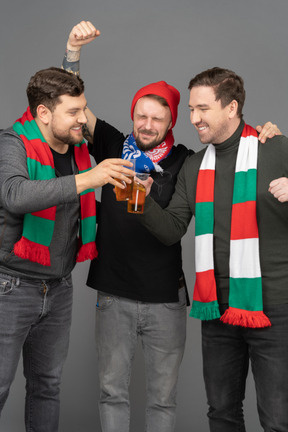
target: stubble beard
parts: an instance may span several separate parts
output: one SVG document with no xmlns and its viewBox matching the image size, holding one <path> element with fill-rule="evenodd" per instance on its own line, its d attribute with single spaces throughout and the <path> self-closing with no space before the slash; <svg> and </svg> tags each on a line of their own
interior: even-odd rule
<svg viewBox="0 0 288 432">
<path fill-rule="evenodd" d="M 53 129 L 53 134 L 54 138 L 61 142 L 63 144 L 70 145 L 68 146 L 73 146 L 82 142 L 83 138 L 82 132 L 81 134 L 81 138 L 78 138 L 78 139 L 71 136 L 70 131 L 60 132 L 57 129 Z"/>
<path fill-rule="evenodd" d="M 160 139 L 156 137 L 155 138 L 153 141 L 148 144 L 142 142 L 138 135 L 137 139 L 136 137 L 135 139 L 137 146 L 141 151 L 148 151 L 153 149 L 163 142 L 165 139 L 169 129 L 168 127 L 164 135 Z M 151 136 L 153 136 L 152 134 Z"/>
</svg>

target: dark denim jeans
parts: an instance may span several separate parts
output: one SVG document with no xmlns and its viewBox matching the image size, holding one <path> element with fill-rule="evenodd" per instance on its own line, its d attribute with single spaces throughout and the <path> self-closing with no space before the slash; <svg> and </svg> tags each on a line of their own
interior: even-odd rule
<svg viewBox="0 0 288 432">
<path fill-rule="evenodd" d="M 25 414 L 26 432 L 57 432 L 59 420 L 59 389 L 63 364 L 67 356 L 71 319 L 73 290 L 71 276 L 62 279 L 50 281 L 34 280 L 27 280 L 0 274 L 0 414 L 8 396 L 9 390 L 15 375 L 20 356 L 23 348 L 24 373 L 26 380 L 26 397 Z"/>
<path fill-rule="evenodd" d="M 245 432 L 245 426 L 242 405 L 245 395 L 245 386 L 250 359 L 256 390 L 258 411 L 260 422 L 265 432 L 288 432 L 288 304 L 265 307 L 265 312 L 272 322 L 272 328 L 258 329 L 244 328 L 224 324 L 219 320 L 206 321 L 202 323 L 202 341 L 204 377 L 209 407 L 208 415 L 211 432 Z"/>
</svg>

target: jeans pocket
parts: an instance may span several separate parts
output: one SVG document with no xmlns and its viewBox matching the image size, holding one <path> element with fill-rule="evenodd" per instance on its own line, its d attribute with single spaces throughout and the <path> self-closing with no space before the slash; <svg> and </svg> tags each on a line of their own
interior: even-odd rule
<svg viewBox="0 0 288 432">
<path fill-rule="evenodd" d="M 106 309 L 111 306 L 114 300 L 114 298 L 112 295 L 102 292 L 98 291 L 97 298 L 97 302 L 96 307 L 98 310 L 102 310 Z"/>
<path fill-rule="evenodd" d="M 15 285 L 15 281 L 14 278 L 10 278 L 3 276 L 5 275 L 0 275 L 0 296 L 5 295 L 7 295 L 12 292 L 13 289 Z"/>
<path fill-rule="evenodd" d="M 169 309 L 179 309 L 186 308 L 186 294 L 185 287 L 183 287 L 178 290 L 178 295 L 179 297 L 178 302 L 166 303 L 164 303 L 165 307 L 166 307 Z"/>
</svg>

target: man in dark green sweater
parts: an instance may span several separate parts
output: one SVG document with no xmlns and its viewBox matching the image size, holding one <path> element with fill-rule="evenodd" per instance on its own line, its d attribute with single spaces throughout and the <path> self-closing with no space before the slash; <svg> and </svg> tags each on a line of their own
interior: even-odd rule
<svg viewBox="0 0 288 432">
<path fill-rule="evenodd" d="M 215 432 L 245 431 L 242 407 L 245 394 L 245 385 L 250 359 L 256 387 L 258 412 L 261 424 L 265 431 L 288 431 L 288 340 L 288 247 L 288 138 L 277 135 L 265 144 L 259 144 L 257 132 L 243 121 L 242 112 L 245 96 L 243 80 L 233 72 L 225 69 L 214 68 L 201 73 L 189 82 L 191 122 L 197 129 L 200 141 L 204 144 L 213 143 L 200 152 L 187 158 L 178 176 L 175 192 L 167 208 L 163 210 L 151 198 L 147 196 L 142 222 L 156 237 L 167 245 L 175 243 L 184 235 L 193 215 L 195 216 L 195 237 L 196 279 L 191 316 L 202 319 L 202 341 L 205 384 L 208 398 L 210 431 Z"/>
</svg>

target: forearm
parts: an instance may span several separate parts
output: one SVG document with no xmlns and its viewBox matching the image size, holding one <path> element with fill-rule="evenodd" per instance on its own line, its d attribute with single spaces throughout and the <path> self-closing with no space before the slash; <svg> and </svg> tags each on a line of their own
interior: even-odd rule
<svg viewBox="0 0 288 432">
<path fill-rule="evenodd" d="M 74 48 L 73 46 L 71 50 L 68 43 L 67 46 L 61 67 L 65 70 L 76 75 L 76 76 L 80 76 L 80 53 L 81 49 Z M 87 106 L 85 113 L 87 118 L 87 123 L 82 126 L 82 130 L 84 138 L 91 143 L 93 142 L 93 136 L 97 118 Z"/>
<path fill-rule="evenodd" d="M 164 209 L 162 209 L 152 198 L 148 197 L 146 198 L 145 209 L 143 215 L 139 216 L 142 224 L 160 241 L 167 246 L 170 246 L 179 241 L 183 236 L 186 232 L 189 224 L 190 219 L 185 222 L 179 219 L 176 214 L 171 213 Z"/>
<path fill-rule="evenodd" d="M 74 74 L 78 76 L 80 76 L 80 49 L 76 50 L 71 50 L 67 48 L 66 49 L 65 54 L 63 60 L 62 65 L 61 67 L 65 70 Z"/>
<path fill-rule="evenodd" d="M 75 180 L 75 176 L 68 176 L 56 178 L 49 180 L 33 180 L 26 179 L 21 176 L 12 176 L 7 178 L 2 183 L 1 191 L 2 205 L 5 208 L 10 212 L 17 214 L 22 214 L 34 212 L 46 209 L 53 206 L 71 202 L 76 202 L 78 198 L 76 191 Z"/>
<path fill-rule="evenodd" d="M 145 209 L 141 219 L 142 224 L 159 240 L 166 245 L 171 245 L 179 241 L 186 232 L 191 219 L 193 212 L 191 204 L 191 195 L 186 187 L 187 183 L 184 170 L 181 170 L 178 176 L 178 180 L 176 186 L 175 191 L 168 206 L 163 210 L 149 195 L 146 199 Z"/>
<path fill-rule="evenodd" d="M 0 150 L 0 171 L 1 205 L 9 211 L 18 214 L 23 214 L 41 210 L 48 208 L 52 206 L 75 201 L 78 199 L 76 191 L 75 180 L 75 176 L 72 175 L 48 180 L 30 180 L 27 169 L 27 157 L 24 145 L 20 139 L 8 134 L 1 135 Z"/>
</svg>

